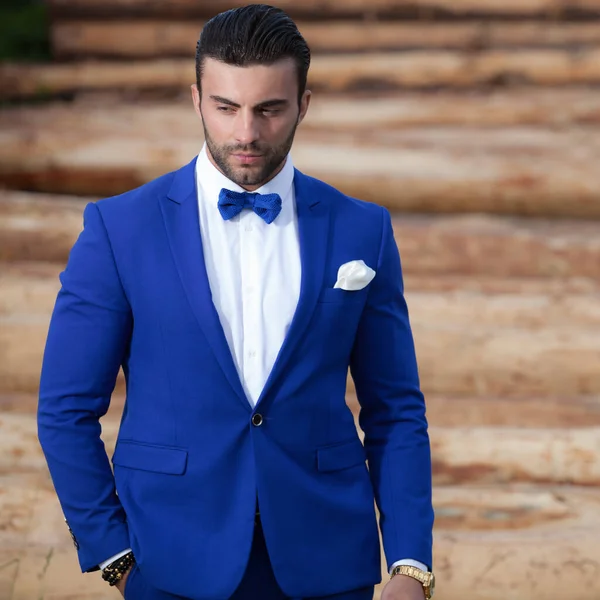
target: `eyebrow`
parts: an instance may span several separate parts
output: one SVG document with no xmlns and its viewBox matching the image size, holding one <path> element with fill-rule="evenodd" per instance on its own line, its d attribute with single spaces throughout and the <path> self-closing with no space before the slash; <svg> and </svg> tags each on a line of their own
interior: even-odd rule
<svg viewBox="0 0 600 600">
<path fill-rule="evenodd" d="M 253 108 L 257 109 L 266 108 L 270 108 L 276 106 L 281 106 L 289 104 L 289 101 L 286 99 L 271 99 L 260 103 Z M 225 104 L 232 107 L 239 108 L 242 106 L 226 98 L 215 95 L 211 95 L 210 98 L 214 101 L 218 103 Z"/>
</svg>

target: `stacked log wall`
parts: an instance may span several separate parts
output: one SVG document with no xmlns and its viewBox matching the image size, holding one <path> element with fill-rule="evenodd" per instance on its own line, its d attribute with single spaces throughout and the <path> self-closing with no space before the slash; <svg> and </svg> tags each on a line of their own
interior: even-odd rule
<svg viewBox="0 0 600 600">
<path fill-rule="evenodd" d="M 600 0 L 282 0 L 314 50 L 309 86 L 316 92 L 308 118 L 299 130 L 293 153 L 295 165 L 352 195 L 389 207 L 402 260 L 405 286 L 430 424 L 436 517 L 435 558 L 440 600 L 527 598 L 597 600 L 599 596 L 600 481 L 600 175 L 596 165 L 600 144 Z M 202 130 L 189 101 L 195 43 L 202 25 L 217 11 L 246 3 L 222 0 L 49 0 L 55 61 L 50 65 L 0 65 L 0 189 L 0 491 L 0 598 L 10 600 L 110 599 L 104 583 L 92 576 L 81 578 L 37 440 L 35 426 L 36 396 L 45 337 L 62 270 L 81 228 L 84 204 L 132 188 L 190 161 L 202 145 Z M 112 452 L 126 398 L 122 373 L 102 429 L 108 452 Z M 357 421 L 360 404 L 349 376 L 346 403 Z"/>
</svg>

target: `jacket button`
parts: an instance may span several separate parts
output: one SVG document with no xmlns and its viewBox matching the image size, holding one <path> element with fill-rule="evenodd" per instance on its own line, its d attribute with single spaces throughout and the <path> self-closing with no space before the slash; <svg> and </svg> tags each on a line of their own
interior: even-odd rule
<svg viewBox="0 0 600 600">
<path fill-rule="evenodd" d="M 262 426 L 263 422 L 263 418 L 261 414 L 257 413 L 253 415 L 251 420 L 253 425 L 256 427 Z"/>
</svg>

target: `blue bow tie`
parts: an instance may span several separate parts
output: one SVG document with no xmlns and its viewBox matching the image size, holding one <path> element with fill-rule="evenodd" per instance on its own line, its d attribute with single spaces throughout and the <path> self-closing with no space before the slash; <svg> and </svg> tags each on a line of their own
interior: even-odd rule
<svg viewBox="0 0 600 600">
<path fill-rule="evenodd" d="M 218 208 L 224 220 L 228 220 L 239 214 L 243 209 L 247 208 L 251 209 L 268 224 L 272 223 L 279 214 L 281 210 L 282 202 L 279 194 L 262 194 L 246 192 L 237 192 L 226 189 L 222 189 L 219 195 Z"/>
</svg>

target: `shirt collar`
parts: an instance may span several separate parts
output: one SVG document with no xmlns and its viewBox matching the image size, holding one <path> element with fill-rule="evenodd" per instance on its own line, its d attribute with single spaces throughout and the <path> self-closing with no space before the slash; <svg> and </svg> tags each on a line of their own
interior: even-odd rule
<svg viewBox="0 0 600 600">
<path fill-rule="evenodd" d="M 234 191 L 241 192 L 245 191 L 242 187 L 233 182 L 220 172 L 210 160 L 207 153 L 206 144 L 204 144 L 200 153 L 199 153 L 196 165 L 196 175 L 199 187 L 202 191 L 203 196 L 209 200 L 218 199 L 221 189 L 225 188 Z M 279 194 L 283 202 L 288 195 L 293 183 L 294 175 L 294 167 L 291 156 L 288 154 L 285 165 L 279 173 L 272 179 L 255 191 L 261 194 L 269 194 L 274 193 Z"/>
</svg>

